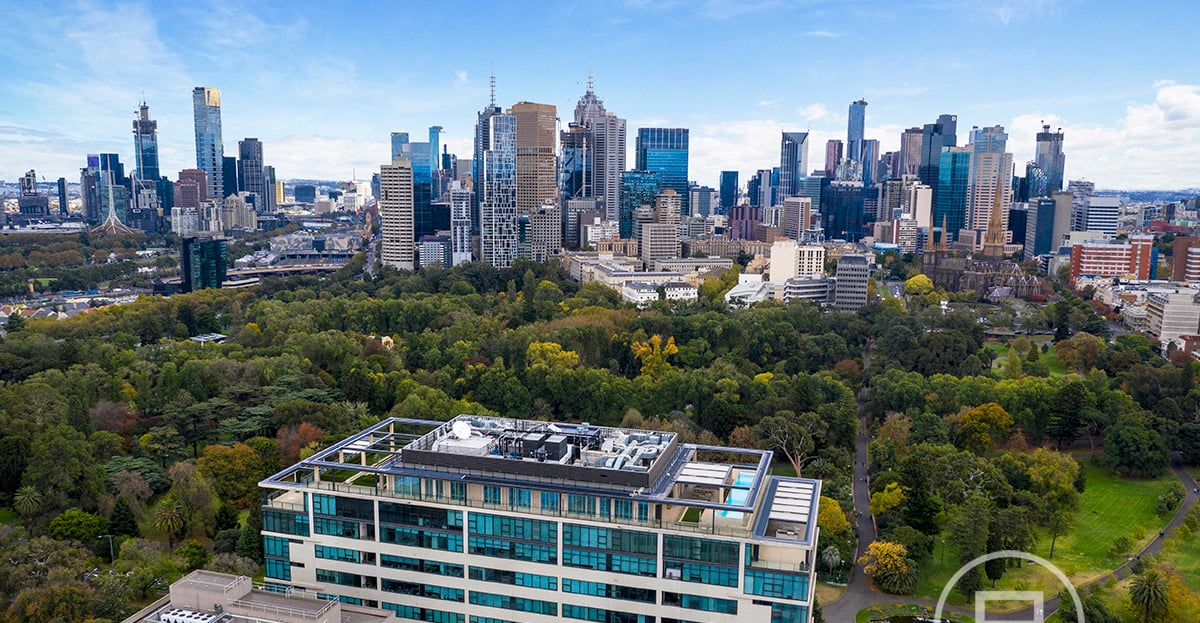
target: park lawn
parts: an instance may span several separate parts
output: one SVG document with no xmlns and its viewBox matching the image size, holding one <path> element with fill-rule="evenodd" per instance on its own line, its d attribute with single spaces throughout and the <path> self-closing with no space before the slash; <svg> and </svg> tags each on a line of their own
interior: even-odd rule
<svg viewBox="0 0 1200 623">
<path fill-rule="evenodd" d="M 18 522 L 18 518 L 15 513 L 11 508 L 0 508 L 0 525 L 16 525 Z"/>
<path fill-rule="evenodd" d="M 845 591 L 845 586 L 839 586 L 830 584 L 823 582 L 817 582 L 815 588 L 815 596 L 819 603 L 823 606 L 834 603 L 841 598 Z"/>
<path fill-rule="evenodd" d="M 1200 534 L 1194 533 L 1186 539 L 1173 538 L 1167 541 L 1166 546 L 1160 556 L 1163 561 L 1174 567 L 1178 573 L 1191 590 L 1200 592 Z"/>
<path fill-rule="evenodd" d="M 1093 460 L 1082 460 L 1081 466 L 1087 478 L 1087 487 L 1080 500 L 1080 506 L 1071 532 L 1058 538 L 1052 562 L 1064 572 L 1077 585 L 1104 574 L 1124 561 L 1124 557 L 1117 558 L 1106 555 L 1117 536 L 1127 535 L 1135 541 L 1131 554 L 1138 551 L 1156 536 L 1168 520 L 1153 513 L 1158 496 L 1174 481 L 1170 474 L 1151 480 L 1123 479 L 1100 467 Z M 940 536 L 930 561 L 923 568 L 915 597 L 937 601 L 942 589 L 959 567 L 956 548 L 949 542 L 942 544 L 942 539 L 949 541 L 948 532 Z M 997 585 L 996 590 L 1034 590 L 1045 586 L 1050 593 L 1058 592 L 1056 586 L 1060 583 L 1050 571 L 1037 565 L 1024 564 L 1019 568 L 1010 568 Z M 1041 533 L 1030 553 L 1049 558 L 1050 537 Z M 960 593 L 952 592 L 947 604 L 964 605 L 968 601 Z"/>
<path fill-rule="evenodd" d="M 1045 352 L 1040 352 L 1040 346 L 1035 344 L 1034 348 L 1039 348 L 1039 361 L 1044 365 L 1051 376 L 1060 376 L 1072 373 L 1061 365 L 1058 359 L 1058 352 L 1052 348 Z M 998 369 L 1002 368 L 1010 352 L 1010 346 L 1006 344 L 990 342 L 983 345 L 987 350 L 992 351 L 994 355 L 993 368 Z M 1026 363 L 1023 359 L 1022 364 Z"/>
<path fill-rule="evenodd" d="M 873 619 L 902 615 L 921 616 L 932 617 L 934 611 L 932 607 L 898 603 L 871 606 L 860 611 L 856 614 L 855 623 L 868 623 Z M 972 617 L 950 613 L 943 613 L 943 618 L 958 623 L 975 623 Z"/>
</svg>

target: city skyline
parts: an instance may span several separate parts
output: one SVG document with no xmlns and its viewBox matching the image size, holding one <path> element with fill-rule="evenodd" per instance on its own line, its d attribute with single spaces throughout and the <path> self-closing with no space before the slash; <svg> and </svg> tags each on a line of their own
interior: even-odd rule
<svg viewBox="0 0 1200 623">
<path fill-rule="evenodd" d="M 898 151 L 901 132 L 947 113 L 957 115 L 963 136 L 974 126 L 1004 125 L 1017 168 L 1032 158 L 1043 123 L 1065 132 L 1066 178 L 1092 180 L 1099 188 L 1170 189 L 1200 186 L 1200 175 L 1189 164 L 1200 158 L 1200 86 L 1171 81 L 1196 79 L 1191 55 L 1170 53 L 1186 39 L 1183 25 L 1197 7 L 1171 4 L 1173 19 L 1161 24 L 1152 8 L 1136 11 L 1071 2 L 1000 2 L 992 10 L 914 5 L 761 2 L 753 3 L 707 2 L 700 5 L 638 1 L 604 6 L 543 4 L 518 16 L 500 7 L 432 8 L 419 14 L 426 23 L 404 37 L 344 37 L 342 31 L 414 17 L 399 7 L 363 4 L 355 14 L 317 4 L 269 6 L 253 14 L 220 2 L 171 7 L 93 3 L 46 8 L 12 7 L 2 37 L 0 144 L 9 156 L 0 161 L 0 179 L 12 181 L 31 167 L 51 177 L 74 175 L 89 153 L 116 153 L 133 162 L 128 126 L 142 98 L 149 103 L 158 122 L 160 168 L 168 175 L 195 165 L 189 94 L 196 85 L 221 88 L 225 149 L 233 153 L 242 137 L 258 137 L 281 178 L 364 179 L 389 160 L 389 133 L 444 125 L 443 143 L 462 158 L 471 153 L 475 114 L 488 103 L 488 75 L 495 71 L 499 106 L 532 100 L 558 106 L 563 130 L 574 103 L 584 93 L 589 69 L 607 108 L 627 120 L 631 137 L 642 127 L 682 127 L 691 129 L 689 178 L 715 188 L 721 170 L 738 170 L 745 181 L 756 170 L 777 164 L 780 131 L 808 131 L 812 146 L 845 137 L 847 103 L 866 98 L 865 138 L 880 141 L 880 152 Z M 508 26 L 519 32 L 545 29 L 547 49 L 569 46 L 585 52 L 528 57 L 519 46 L 485 46 L 473 41 L 482 30 Z M 722 34 L 754 27 L 764 41 L 784 31 L 799 61 L 788 81 L 752 69 L 781 50 Z M 898 18 L 909 24 L 934 23 L 947 32 L 971 32 L 971 37 L 947 36 L 944 49 L 929 49 L 923 38 L 895 26 Z M 1096 41 L 1153 31 L 1156 45 L 1097 46 Z M 996 87 L 996 75 L 1021 75 L 1020 90 Z M 668 24 L 681 35 L 664 42 L 653 35 Z M 380 55 L 416 60 L 399 70 Z M 589 29 L 561 28 L 561 24 L 588 19 Z M 644 62 L 649 57 L 674 70 L 663 72 Z M 985 53 L 1004 42 L 1004 59 Z M 450 32 L 460 44 L 435 46 Z"/>
</svg>

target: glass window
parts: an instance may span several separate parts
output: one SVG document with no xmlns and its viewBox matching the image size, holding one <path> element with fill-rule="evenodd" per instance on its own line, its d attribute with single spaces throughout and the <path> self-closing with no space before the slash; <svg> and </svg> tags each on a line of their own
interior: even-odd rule
<svg viewBox="0 0 1200 623">
<path fill-rule="evenodd" d="M 382 578 L 380 584 L 381 590 L 406 595 L 442 600 L 460 602 L 464 601 L 464 593 L 462 589 L 451 588 L 415 582 L 409 582 L 386 578 Z"/>
<path fill-rule="evenodd" d="M 443 481 L 431 478 L 426 478 L 423 483 L 424 493 L 424 498 L 439 500 L 443 497 Z"/>
<path fill-rule="evenodd" d="M 385 502 L 380 502 L 380 522 L 417 527 L 426 527 L 449 530 L 456 530 L 462 527 L 462 511 L 427 507 L 410 504 L 400 504 Z"/>
<path fill-rule="evenodd" d="M 310 536 L 307 514 L 301 514 L 273 509 L 265 508 L 261 510 L 263 526 L 262 530 L 268 532 L 284 533 L 299 536 Z"/>
<path fill-rule="evenodd" d="M 313 509 L 315 514 L 373 521 L 375 517 L 374 510 L 374 503 L 370 500 L 345 497 L 340 497 L 324 494 L 313 494 Z"/>
<path fill-rule="evenodd" d="M 335 519 L 324 517 L 314 517 L 314 531 L 318 534 L 349 538 L 374 540 L 374 525 L 370 523 L 361 523 L 357 521 Z"/>
<path fill-rule="evenodd" d="M 470 603 L 472 604 L 552 616 L 558 616 L 558 604 L 554 602 L 474 591 L 470 591 Z"/>
<path fill-rule="evenodd" d="M 557 564 L 557 545 L 540 545 L 503 539 L 486 538 L 473 536 L 468 539 L 468 550 L 471 554 L 515 560 L 519 560 L 549 564 Z"/>
<path fill-rule="evenodd" d="M 267 558 L 265 561 L 265 577 L 270 578 L 290 581 L 291 577 L 290 564 L 285 560 Z"/>
<path fill-rule="evenodd" d="M 397 528 L 390 526 L 381 526 L 380 537 L 381 542 L 447 551 L 462 552 L 463 542 L 461 534 L 443 533 L 411 528 Z"/>
<path fill-rule="evenodd" d="M 380 558 L 380 566 L 387 568 L 428 573 L 450 577 L 463 577 L 463 566 L 461 565 L 430 560 L 382 554 Z"/>
<path fill-rule="evenodd" d="M 655 617 L 646 615 L 573 605 L 574 604 L 563 604 L 563 617 L 599 623 L 655 623 Z"/>
<path fill-rule="evenodd" d="M 501 487 L 493 485 L 485 485 L 483 488 L 483 499 L 484 503 L 498 505 L 501 503 Z"/>
<path fill-rule="evenodd" d="M 563 523 L 563 543 L 569 545 L 638 554 L 658 555 L 658 535 L 654 533 L 630 530 Z"/>
<path fill-rule="evenodd" d="M 680 607 L 690 609 L 728 614 L 737 614 L 738 608 L 737 600 L 730 600 L 713 597 L 667 592 L 663 592 L 663 605 Z"/>
<path fill-rule="evenodd" d="M 684 581 L 732 587 L 738 587 L 738 576 L 737 567 L 729 567 L 704 563 L 684 562 L 672 560 L 664 560 L 664 578 L 673 579 Z"/>
<path fill-rule="evenodd" d="M 448 612 L 426 608 L 402 605 L 389 602 L 383 602 L 379 605 L 384 609 L 395 612 L 397 617 L 431 623 L 463 623 L 465 616 L 459 613 Z"/>
<path fill-rule="evenodd" d="M 557 543 L 558 538 L 558 527 L 557 522 L 496 515 L 486 513 L 472 512 L 468 521 L 469 533 L 473 535 L 494 536 L 513 538 L 546 543 Z"/>
<path fill-rule="evenodd" d="M 314 551 L 315 557 L 319 559 L 335 560 L 345 562 L 358 563 L 362 561 L 362 556 L 360 552 L 356 550 L 318 545 L 314 545 Z"/>
<path fill-rule="evenodd" d="M 396 479 L 395 489 L 397 494 L 414 497 L 419 497 L 420 493 L 420 478 L 413 476 L 403 476 Z"/>
<path fill-rule="evenodd" d="M 557 580 L 556 576 L 550 576 L 472 566 L 469 570 L 471 580 L 481 581 L 548 590 L 557 590 Z"/>
<path fill-rule="evenodd" d="M 612 572 L 647 577 L 655 577 L 657 573 L 657 558 L 649 557 L 615 554 L 594 550 L 582 550 L 563 547 L 563 566 Z"/>
<path fill-rule="evenodd" d="M 657 603 L 657 593 L 653 590 L 620 585 L 586 581 L 564 578 L 562 582 L 562 592 L 580 594 L 607 598 L 643 602 L 653 604 Z"/>
<path fill-rule="evenodd" d="M 568 494 L 568 512 L 581 515 L 596 515 L 596 497 L 592 496 L 576 494 Z"/>
<path fill-rule="evenodd" d="M 619 499 L 614 501 L 613 506 L 613 517 L 617 519 L 633 520 L 633 501 L 626 499 Z"/>
<path fill-rule="evenodd" d="M 266 556 L 272 556 L 284 558 L 290 558 L 289 540 L 282 537 L 267 535 L 263 535 L 264 552 Z"/>
<path fill-rule="evenodd" d="M 509 506 L 516 508 L 530 508 L 531 504 L 531 491 L 528 489 L 509 487 Z"/>
<path fill-rule="evenodd" d="M 467 486 L 465 482 L 450 482 L 450 496 L 452 501 L 459 502 L 465 502 L 466 498 Z"/>
<path fill-rule="evenodd" d="M 559 512 L 559 494 L 554 492 L 546 492 L 544 490 L 541 494 L 541 510 L 548 512 Z"/>
<path fill-rule="evenodd" d="M 802 601 L 808 601 L 809 578 L 808 574 L 792 574 L 763 570 L 752 570 L 748 569 L 745 573 L 745 594 Z"/>
</svg>

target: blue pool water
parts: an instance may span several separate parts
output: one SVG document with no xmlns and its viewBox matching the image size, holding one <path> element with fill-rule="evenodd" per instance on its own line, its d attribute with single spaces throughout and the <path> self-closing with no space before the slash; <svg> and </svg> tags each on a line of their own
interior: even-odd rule
<svg viewBox="0 0 1200 623">
<path fill-rule="evenodd" d="M 754 475 L 751 473 L 739 473 L 733 487 L 749 488 L 754 480 Z"/>
<path fill-rule="evenodd" d="M 740 505 L 745 504 L 749 493 L 748 489 L 751 485 L 755 476 L 750 473 L 740 473 L 734 483 L 733 488 L 725 500 L 726 504 L 735 504 Z M 718 512 L 718 516 L 722 518 L 733 519 L 742 519 L 744 512 L 724 510 Z"/>
</svg>

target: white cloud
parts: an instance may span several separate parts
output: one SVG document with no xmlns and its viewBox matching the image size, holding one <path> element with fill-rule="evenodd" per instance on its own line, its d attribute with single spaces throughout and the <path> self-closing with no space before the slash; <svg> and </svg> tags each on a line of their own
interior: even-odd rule
<svg viewBox="0 0 1200 623">
<path fill-rule="evenodd" d="M 780 98 L 766 99 L 761 100 L 757 102 L 757 106 L 762 107 L 774 107 L 781 103 L 784 98 Z"/>
<path fill-rule="evenodd" d="M 820 38 L 840 38 L 845 36 L 845 33 L 825 30 L 811 30 L 803 33 L 804 36 Z"/>
<path fill-rule="evenodd" d="M 806 121 L 815 121 L 824 119 L 830 116 L 829 110 L 824 104 L 817 102 L 799 109 L 800 116 Z"/>
<path fill-rule="evenodd" d="M 464 84 L 468 81 L 468 72 L 464 69 L 454 71 L 456 78 L 457 82 Z"/>
</svg>

